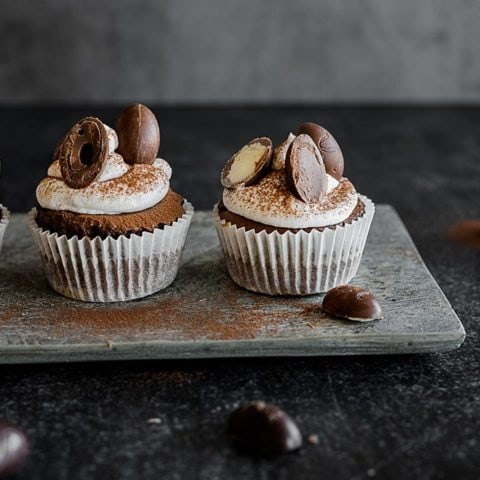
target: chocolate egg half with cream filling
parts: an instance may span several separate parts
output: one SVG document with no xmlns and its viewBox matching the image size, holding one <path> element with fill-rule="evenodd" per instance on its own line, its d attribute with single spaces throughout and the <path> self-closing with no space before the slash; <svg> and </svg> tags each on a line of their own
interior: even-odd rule
<svg viewBox="0 0 480 480">
<path fill-rule="evenodd" d="M 287 152 L 285 164 L 286 182 L 290 190 L 297 198 L 306 203 L 311 204 L 315 204 L 321 201 L 327 193 L 328 183 L 324 165 L 319 151 L 311 137 L 305 134 L 299 134 L 291 143 Z"/>
<path fill-rule="evenodd" d="M 160 131 L 157 119 L 152 111 L 142 104 L 134 104 L 123 110 L 117 118 L 115 126 L 118 137 L 119 145 L 117 150 L 128 164 L 152 164 L 156 159 L 160 144 Z"/>
<path fill-rule="evenodd" d="M 267 137 L 259 137 L 252 140 L 238 151 L 228 160 L 221 173 L 221 183 L 226 188 L 235 188 L 241 186 L 250 186 L 258 182 L 266 173 L 270 167 L 272 159 L 273 149 L 271 140 Z"/>
</svg>

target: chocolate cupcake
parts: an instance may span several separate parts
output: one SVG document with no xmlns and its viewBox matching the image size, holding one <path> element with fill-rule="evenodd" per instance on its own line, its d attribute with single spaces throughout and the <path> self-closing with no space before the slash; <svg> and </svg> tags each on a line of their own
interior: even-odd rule
<svg viewBox="0 0 480 480">
<path fill-rule="evenodd" d="M 0 252 L 1 252 L 5 235 L 5 232 L 7 228 L 10 218 L 10 214 L 7 208 L 0 204 Z"/>
<path fill-rule="evenodd" d="M 5 234 L 10 218 L 10 214 L 7 208 L 0 204 L 0 253 L 2 248 Z M 1 164 L 0 162 L 0 166 L 1 168 Z"/>
<path fill-rule="evenodd" d="M 333 136 L 321 126 L 309 123 L 301 126 L 295 135 L 291 134 L 274 151 L 270 140 L 266 136 L 253 140 L 229 159 L 222 172 L 223 198 L 214 208 L 214 220 L 230 276 L 241 287 L 257 292 L 273 295 L 306 295 L 324 292 L 338 285 L 348 283 L 357 272 L 375 210 L 373 202 L 366 197 L 358 194 L 353 184 L 343 176 L 343 155 Z"/>
<path fill-rule="evenodd" d="M 115 131 L 96 118 L 89 117 L 82 119 L 69 131 L 55 151 L 53 162 L 48 169 L 48 176 L 41 181 L 36 190 L 37 206 L 29 213 L 29 225 L 40 252 L 48 281 L 54 290 L 68 297 L 84 301 L 107 302 L 131 300 L 152 294 L 168 286 L 175 279 L 193 211 L 191 204 L 170 188 L 171 167 L 164 159 L 156 158 L 160 142 L 160 132 L 156 118 L 148 108 L 142 105 L 133 105 L 122 112 L 117 120 Z"/>
</svg>

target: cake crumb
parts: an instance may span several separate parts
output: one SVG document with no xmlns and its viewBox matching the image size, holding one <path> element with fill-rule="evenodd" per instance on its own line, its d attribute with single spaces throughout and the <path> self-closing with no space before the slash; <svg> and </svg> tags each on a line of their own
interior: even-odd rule
<svg viewBox="0 0 480 480">
<path fill-rule="evenodd" d="M 310 434 L 307 439 L 308 443 L 312 444 L 313 445 L 318 445 L 319 443 L 319 439 L 318 435 L 314 434 Z"/>
</svg>

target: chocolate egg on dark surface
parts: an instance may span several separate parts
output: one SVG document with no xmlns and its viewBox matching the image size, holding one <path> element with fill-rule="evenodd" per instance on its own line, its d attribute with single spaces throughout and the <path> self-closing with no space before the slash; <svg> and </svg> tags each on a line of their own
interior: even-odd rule
<svg viewBox="0 0 480 480">
<path fill-rule="evenodd" d="M 118 137 L 119 145 L 117 150 L 128 164 L 152 164 L 156 159 L 160 144 L 160 131 L 157 119 L 151 110 L 145 106 L 140 104 L 136 104 L 130 106 L 123 110 L 117 118 L 115 126 Z"/>
<path fill-rule="evenodd" d="M 275 455 L 290 452 L 296 450 L 302 446 L 302 436 L 297 426 L 291 418 L 277 406 L 258 401 L 253 403 L 243 405 L 236 409 L 230 416 L 228 421 L 227 432 L 238 447 L 254 454 L 263 455 Z"/>
</svg>

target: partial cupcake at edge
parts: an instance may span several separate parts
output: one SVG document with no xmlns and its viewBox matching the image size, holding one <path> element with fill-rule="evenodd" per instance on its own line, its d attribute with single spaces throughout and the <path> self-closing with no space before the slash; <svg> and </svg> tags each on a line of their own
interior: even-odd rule
<svg viewBox="0 0 480 480">
<path fill-rule="evenodd" d="M 325 292 L 336 286 L 348 283 L 357 272 L 375 210 L 373 202 L 365 196 L 358 194 L 352 182 L 343 176 L 344 162 L 342 151 L 333 136 L 322 126 L 312 123 L 305 123 L 299 127 L 296 135 L 290 133 L 286 139 L 274 149 L 271 140 L 266 137 L 255 138 L 243 147 L 228 160 L 221 174 L 221 181 L 224 188 L 222 199 L 214 208 L 214 219 L 229 274 L 239 286 L 252 291 L 272 295 L 306 295 Z"/>
<path fill-rule="evenodd" d="M 0 203 L 0 252 L 1 252 L 3 245 L 5 234 L 10 218 L 10 213 L 8 209 Z M 0 174 L 1 172 L 1 161 L 0 163 Z"/>
<path fill-rule="evenodd" d="M 187 233 L 193 214 L 193 206 L 170 188 L 171 166 L 164 160 L 157 157 L 160 144 L 160 131 L 156 116 L 146 107 L 137 103 L 125 109 L 117 118 L 114 130 L 97 118 L 87 116 L 73 126 L 57 147 L 47 175 L 39 184 L 36 191 L 37 205 L 29 214 L 29 225 L 41 256 L 47 278 L 52 288 L 62 295 L 83 301 L 104 302 L 125 301 L 147 296 L 165 288 L 172 283 L 177 273 Z"/>
</svg>

